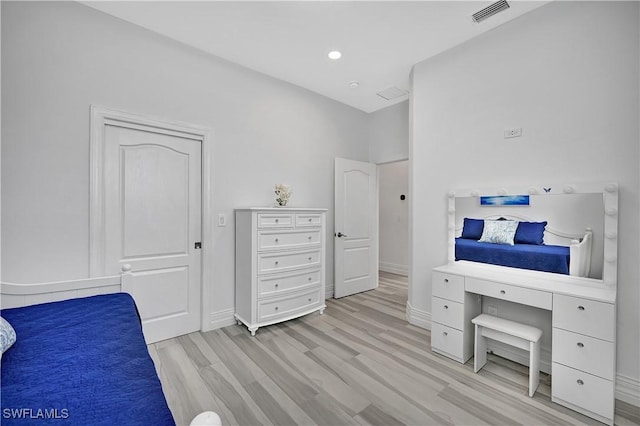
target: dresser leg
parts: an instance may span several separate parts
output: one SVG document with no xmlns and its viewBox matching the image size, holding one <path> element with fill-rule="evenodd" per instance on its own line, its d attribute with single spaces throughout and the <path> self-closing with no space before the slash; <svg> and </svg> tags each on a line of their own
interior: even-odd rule
<svg viewBox="0 0 640 426">
<path fill-rule="evenodd" d="M 251 333 L 252 336 L 255 336 L 256 332 L 257 331 L 259 327 L 251 327 L 253 328 L 248 328 Z"/>
</svg>

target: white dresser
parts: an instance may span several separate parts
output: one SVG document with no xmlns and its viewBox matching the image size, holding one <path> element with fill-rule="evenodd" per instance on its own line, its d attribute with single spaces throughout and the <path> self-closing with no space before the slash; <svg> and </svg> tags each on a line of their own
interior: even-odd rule
<svg viewBox="0 0 640 426">
<path fill-rule="evenodd" d="M 553 401 L 608 424 L 613 424 L 615 396 L 615 366 L 616 288 L 590 284 L 587 279 L 582 284 L 579 278 L 569 278 L 563 275 L 542 273 L 461 261 L 435 268 L 432 277 L 432 350 L 464 364 L 473 354 L 474 329 L 470 321 L 473 317 L 481 312 L 481 297 L 486 296 L 546 310 L 552 315 L 552 384 L 551 395 Z"/>
<path fill-rule="evenodd" d="M 236 229 L 236 238 L 235 317 L 239 324 L 245 324 L 253 336 L 260 327 L 288 320 L 317 311 L 322 314 L 325 308 L 325 264 L 326 240 L 325 235 L 326 209 L 284 208 L 248 208 L 235 211 Z"/>
</svg>

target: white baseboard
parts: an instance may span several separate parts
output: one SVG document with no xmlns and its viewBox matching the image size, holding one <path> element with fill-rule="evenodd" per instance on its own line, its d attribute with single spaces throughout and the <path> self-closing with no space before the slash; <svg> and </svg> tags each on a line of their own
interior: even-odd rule
<svg viewBox="0 0 640 426">
<path fill-rule="evenodd" d="M 234 307 L 217 312 L 211 313 L 210 316 L 210 330 L 214 330 L 231 325 L 235 325 L 236 321 L 234 317 L 235 311 Z"/>
<path fill-rule="evenodd" d="M 633 405 L 640 408 L 640 380 L 632 378 L 620 374 L 616 374 L 616 398 L 622 401 Z"/>
<path fill-rule="evenodd" d="M 408 274 L 408 266 L 396 264 L 388 262 L 384 262 L 380 261 L 379 264 L 379 270 L 390 273 L 407 276 Z"/>
<path fill-rule="evenodd" d="M 408 300 L 406 308 L 406 316 L 409 323 L 416 326 L 426 329 L 431 330 L 431 313 L 426 311 L 420 310 L 413 307 Z"/>
</svg>

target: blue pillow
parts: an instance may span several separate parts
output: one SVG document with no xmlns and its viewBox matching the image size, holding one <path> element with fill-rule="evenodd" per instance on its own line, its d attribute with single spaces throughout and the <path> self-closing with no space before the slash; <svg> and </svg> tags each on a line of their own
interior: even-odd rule
<svg viewBox="0 0 640 426">
<path fill-rule="evenodd" d="M 468 239 L 478 240 L 481 238 L 484 226 L 484 220 L 467 218 L 464 218 L 463 227 L 461 238 Z"/>
<path fill-rule="evenodd" d="M 16 340 L 16 334 L 14 329 L 4 318 L 0 317 L 0 355 L 6 351 Z"/>
<path fill-rule="evenodd" d="M 547 222 L 543 221 L 544 222 L 519 222 L 518 228 L 517 228 L 514 240 L 515 244 L 523 244 L 542 245 L 544 242 L 544 233 Z"/>
</svg>

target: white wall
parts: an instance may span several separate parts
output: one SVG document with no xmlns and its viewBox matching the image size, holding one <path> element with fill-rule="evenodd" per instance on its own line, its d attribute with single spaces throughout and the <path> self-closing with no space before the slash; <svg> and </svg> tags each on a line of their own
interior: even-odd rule
<svg viewBox="0 0 640 426">
<path fill-rule="evenodd" d="M 409 157 L 408 149 L 409 131 L 409 102 L 407 101 L 374 112 L 369 115 L 369 126 L 368 133 L 370 149 L 370 161 L 377 164 L 408 159 Z"/>
<path fill-rule="evenodd" d="M 214 281 L 204 284 L 212 287 L 212 317 L 232 316 L 234 303 L 234 233 L 233 208 L 274 204 L 273 184 L 289 183 L 295 191 L 290 206 L 309 206 L 333 209 L 333 163 L 336 156 L 369 161 L 367 137 L 368 115 L 305 90 L 215 58 L 75 2 L 2 2 L 2 251 L 3 281 L 24 283 L 88 277 L 89 211 L 89 106 L 93 104 L 210 127 L 214 133 L 214 210 L 228 215 L 228 227 L 214 227 L 214 233 L 203 237 L 214 242 L 213 258 L 203 260 L 213 263 Z M 329 287 L 333 285 L 333 247 L 329 244 L 327 274 Z M 333 216 L 328 214 L 328 237 L 333 233 Z"/>
<path fill-rule="evenodd" d="M 431 268 L 447 262 L 446 195 L 449 189 L 459 187 L 494 187 L 552 182 L 579 182 L 618 181 L 620 186 L 617 355 L 618 391 L 638 392 L 640 336 L 638 332 L 640 295 L 639 290 L 639 135 L 639 4 L 635 2 L 587 2 L 553 2 L 453 49 L 416 65 L 412 75 L 411 135 L 410 148 L 412 201 L 410 219 L 413 232 L 410 253 L 410 307 L 427 314 L 431 311 Z M 503 139 L 503 130 L 513 127 L 523 127 L 523 138 Z"/>
<path fill-rule="evenodd" d="M 378 165 L 379 195 L 379 268 L 384 271 L 405 275 L 408 275 L 408 234 L 409 230 L 408 225 L 408 188 L 409 184 L 408 167 L 408 160 Z M 405 200 L 400 199 L 401 194 L 405 194 Z"/>
</svg>

